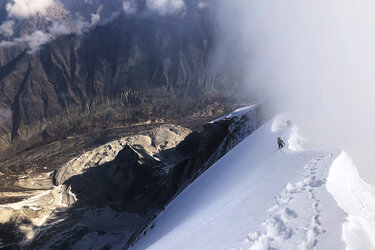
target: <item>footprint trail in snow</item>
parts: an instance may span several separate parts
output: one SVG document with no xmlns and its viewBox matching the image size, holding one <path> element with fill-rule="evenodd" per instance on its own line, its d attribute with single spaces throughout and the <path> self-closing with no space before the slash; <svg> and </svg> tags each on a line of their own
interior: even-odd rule
<svg viewBox="0 0 375 250">
<path fill-rule="evenodd" d="M 239 249 L 249 249 L 253 250 L 260 249 L 289 249 L 297 247 L 300 249 L 313 249 L 318 243 L 320 234 L 324 234 L 327 230 L 322 226 L 321 219 L 321 206 L 319 198 L 320 190 L 325 188 L 325 184 L 327 180 L 329 168 L 333 159 L 333 154 L 325 152 L 314 152 L 308 151 L 295 154 L 298 160 L 305 163 L 304 170 L 301 181 L 293 183 L 289 183 L 282 190 L 280 194 L 275 197 L 275 204 L 267 211 L 268 217 L 262 224 L 263 229 L 249 234 L 244 240 L 244 247 Z"/>
</svg>

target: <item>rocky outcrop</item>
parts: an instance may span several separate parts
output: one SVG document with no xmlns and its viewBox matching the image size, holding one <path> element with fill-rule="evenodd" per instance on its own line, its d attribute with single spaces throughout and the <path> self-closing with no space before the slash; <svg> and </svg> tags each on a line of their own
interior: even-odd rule
<svg viewBox="0 0 375 250">
<path fill-rule="evenodd" d="M 186 136 L 190 134 L 191 130 L 176 125 L 166 124 L 165 125 L 161 125 L 150 131 L 138 135 L 130 136 L 115 140 L 94 149 L 90 150 L 79 156 L 74 158 L 55 171 L 53 181 L 55 185 L 63 185 L 68 180 L 75 176 L 80 175 L 86 172 L 91 168 L 101 166 L 113 161 L 119 157 L 122 159 L 123 152 L 122 151 L 124 147 L 131 147 L 131 151 L 136 152 L 138 156 L 137 161 L 141 164 L 148 164 L 150 161 L 154 164 L 158 159 L 154 157 L 163 150 L 167 150 L 174 147 L 184 140 Z M 124 152 L 130 152 L 128 150 Z"/>
<path fill-rule="evenodd" d="M 0 223 L 0 230 L 11 227 L 14 232 L 5 243 L 14 243 L 26 237 L 29 248 L 70 248 L 75 244 L 81 242 L 84 235 L 95 236 L 90 244 L 94 244 L 96 235 L 103 240 L 111 241 L 114 235 L 132 243 L 145 227 L 152 227 L 152 223 L 146 222 L 167 205 L 170 200 L 201 174 L 230 149 L 251 133 L 261 122 L 257 108 L 250 108 L 246 114 L 225 117 L 214 122 L 207 123 L 201 131 L 192 132 L 188 129 L 179 126 L 167 124 L 146 132 L 113 141 L 88 151 L 65 164 L 52 175 L 55 187 L 50 187 L 51 178 L 48 174 L 31 176 L 22 176 L 18 182 L 19 187 L 31 189 L 25 198 L 19 202 L 0 205 L 5 217 Z M 29 208 L 40 212 L 35 214 L 29 214 Z M 110 224 L 115 221 L 119 225 L 114 228 Z M 26 224 L 21 221 L 27 219 L 31 220 Z M 119 236 L 120 232 L 127 231 L 125 235 Z M 101 238 L 102 235 L 108 235 L 107 239 Z M 135 218 L 139 218 L 136 223 L 132 222 Z M 41 231 L 36 231 L 39 227 L 43 227 Z M 13 220 L 15 215 L 20 220 Z"/>
<path fill-rule="evenodd" d="M 254 106 L 246 108 L 245 112 L 234 112 L 227 116 L 205 125 L 202 131 L 197 131 L 193 132 L 182 141 L 174 150 L 176 154 L 182 155 L 184 159 L 178 164 L 171 168 L 168 174 L 168 180 L 165 184 L 171 199 L 176 196 L 181 192 L 200 175 L 210 167 L 230 150 L 258 128 L 263 122 L 264 116 L 261 111 L 261 106 Z M 153 216 L 144 226 L 139 228 L 133 235 L 125 246 L 126 249 L 131 246 L 138 238 L 147 233 L 147 231 L 153 228 L 153 220 L 157 216 Z"/>
<path fill-rule="evenodd" d="M 176 195 L 193 181 L 208 168 L 255 130 L 259 127 L 262 122 L 262 120 L 259 106 L 254 106 L 245 113 L 239 116 L 233 116 L 230 118 L 219 119 L 218 121 L 206 124 L 202 132 L 194 132 L 191 134 L 182 142 L 177 146 L 176 150 L 188 156 L 186 159 L 173 168 L 169 173 L 169 180 L 168 185 Z"/>
<path fill-rule="evenodd" d="M 77 205 L 81 206 L 85 204 L 92 206 L 104 206 L 109 203 L 115 202 L 118 209 L 124 209 L 128 212 L 134 212 L 141 213 L 164 204 L 169 197 L 164 190 L 163 184 L 166 180 L 166 176 L 161 167 L 162 164 L 152 157 L 144 158 L 141 163 L 139 154 L 129 146 L 127 144 L 117 155 L 114 160 L 108 163 L 87 169 L 81 174 L 72 176 L 64 182 L 64 186 L 68 186 L 76 200 Z"/>
<path fill-rule="evenodd" d="M 135 183 L 138 179 L 142 181 L 152 174 L 147 173 L 146 169 L 142 167 L 139 163 L 139 157 L 137 153 L 130 147 L 127 144 L 118 154 L 114 160 L 111 164 L 107 171 L 107 176 L 112 180 L 115 185 L 119 187 L 121 193 L 126 196 L 127 193 L 129 193 L 130 189 L 139 184 L 140 183 Z"/>
<path fill-rule="evenodd" d="M 202 166 L 209 160 L 213 153 L 217 150 L 224 139 L 228 134 L 228 130 L 231 123 L 232 122 L 225 120 L 219 122 L 205 125 L 205 126 L 202 132 L 196 132 L 187 137 L 176 149 L 178 151 L 188 156 L 189 157 L 170 170 L 169 179 L 168 186 L 177 194 L 181 189 L 187 185 L 201 173 L 203 172 Z"/>
<path fill-rule="evenodd" d="M 162 164 L 156 160 L 151 158 L 141 164 L 139 162 L 139 156 L 131 147 L 125 146 L 123 150 L 121 150 L 113 162 L 110 163 L 107 171 L 106 172 L 108 177 L 120 192 L 121 196 L 121 200 L 127 211 L 138 212 L 144 212 L 152 208 L 161 208 L 170 197 L 170 195 L 165 187 L 165 184 L 167 180 L 165 172 L 163 171 Z"/>
<path fill-rule="evenodd" d="M 226 153 L 255 130 L 261 124 L 259 109 L 254 106 L 245 114 L 234 116 L 229 119 L 222 119 L 205 125 L 202 131 L 192 132 L 179 126 L 171 125 L 163 125 L 146 134 L 127 137 L 107 144 L 86 153 L 66 164 L 54 173 L 54 184 L 68 186 L 78 201 L 90 204 L 102 205 L 110 201 L 120 202 L 126 211 L 135 212 L 145 211 L 163 207 L 172 197 L 180 192 Z"/>
<path fill-rule="evenodd" d="M 127 137 L 110 142 L 104 145 L 89 151 L 71 160 L 56 171 L 53 176 L 53 183 L 58 186 L 62 185 L 71 192 L 62 193 L 63 200 L 72 205 L 73 200 L 83 203 L 101 205 L 111 201 L 115 201 L 121 203 L 121 207 L 126 206 L 126 211 L 142 211 L 155 207 L 159 207 L 167 201 L 170 197 L 169 191 L 165 188 L 167 179 L 166 162 L 161 160 L 157 157 L 161 152 L 170 150 L 180 143 L 191 131 L 180 126 L 166 124 L 158 127 L 147 133 Z M 176 157 L 173 159 L 168 159 L 168 164 L 176 164 L 182 157 Z"/>
<path fill-rule="evenodd" d="M 90 215 L 82 213 L 90 208 L 96 211 L 103 207 L 111 206 L 106 211 L 115 214 L 121 213 L 132 221 L 141 213 L 139 224 L 129 224 L 126 219 L 122 225 L 137 227 L 145 221 L 156 209 L 160 209 L 171 196 L 166 188 L 167 174 L 164 163 L 156 157 L 162 150 L 170 150 L 180 143 L 192 131 L 180 126 L 168 124 L 163 124 L 154 129 L 113 141 L 96 148 L 92 149 L 70 161 L 53 173 L 37 174 L 29 174 L 22 172 L 16 183 L 4 190 L 4 186 L 0 191 L 0 232 L 8 231 L 0 241 L 0 248 L 5 245 L 17 248 L 17 244 L 24 242 L 33 244 L 30 248 L 37 248 L 46 247 L 47 242 L 58 248 L 79 240 L 81 233 L 88 233 L 102 227 L 100 223 L 93 221 L 92 225 L 81 227 L 82 221 L 93 220 L 94 216 L 101 218 L 100 214 Z M 51 235 L 55 235 L 57 231 L 72 238 L 57 238 L 54 244 Z M 35 237 L 39 227 L 45 227 L 46 231 Z M 65 222 L 59 224 L 59 219 Z M 48 225 L 55 225 L 48 229 Z"/>
</svg>

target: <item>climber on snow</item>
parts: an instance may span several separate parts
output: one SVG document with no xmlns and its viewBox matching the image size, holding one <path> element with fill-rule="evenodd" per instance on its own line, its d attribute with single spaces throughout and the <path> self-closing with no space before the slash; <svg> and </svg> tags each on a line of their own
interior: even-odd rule
<svg viewBox="0 0 375 250">
<path fill-rule="evenodd" d="M 285 143 L 280 136 L 279 138 L 278 136 L 277 141 L 279 150 L 280 149 L 284 147 L 285 145 Z"/>
</svg>

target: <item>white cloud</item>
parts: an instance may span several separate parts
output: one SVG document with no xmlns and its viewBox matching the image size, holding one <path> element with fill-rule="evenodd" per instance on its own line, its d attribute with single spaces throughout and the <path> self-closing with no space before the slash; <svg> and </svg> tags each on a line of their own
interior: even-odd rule
<svg viewBox="0 0 375 250">
<path fill-rule="evenodd" d="M 197 5 L 198 10 L 199 9 L 203 9 L 208 8 L 209 4 L 208 6 L 208 2 L 204 1 L 200 1 Z"/>
<path fill-rule="evenodd" d="M 81 34 L 86 31 L 87 31 L 92 27 L 96 25 L 100 20 L 100 15 L 98 14 L 91 14 L 91 21 L 90 23 L 86 21 L 85 21 L 83 17 L 79 17 L 77 21 L 75 22 L 76 32 L 76 33 Z"/>
<path fill-rule="evenodd" d="M 0 42 L 0 48 L 5 48 L 13 46 L 17 44 L 15 41 L 4 41 L 6 40 Z"/>
<path fill-rule="evenodd" d="M 22 42 L 27 42 L 31 50 L 31 54 L 32 53 L 36 51 L 40 48 L 40 46 L 48 42 L 51 38 L 50 34 L 45 33 L 41 31 L 36 31 L 33 33 L 20 38 Z"/>
<path fill-rule="evenodd" d="M 69 34 L 72 33 L 72 30 L 67 23 L 58 21 L 59 22 L 54 22 L 52 26 L 49 28 L 49 32 L 52 34 L 57 35 Z"/>
<path fill-rule="evenodd" d="M 8 21 L 4 22 L 4 23 L 0 25 L 0 34 L 6 36 L 12 36 L 14 33 L 13 29 L 14 21 Z"/>
<path fill-rule="evenodd" d="M 93 26 L 97 24 L 100 20 L 100 15 L 98 14 L 91 14 L 91 26 Z"/>
<path fill-rule="evenodd" d="M 137 10 L 137 5 L 135 1 L 133 0 L 125 0 L 122 5 L 123 7 L 123 11 L 127 14 L 135 14 Z"/>
<path fill-rule="evenodd" d="M 326 0 L 303 1 L 287 0 L 270 0 L 266 1 L 252 0 L 239 0 L 233 1 L 219 0 L 217 20 L 221 29 L 219 42 L 223 42 L 219 57 L 240 63 L 247 72 L 244 81 L 250 85 L 248 92 L 258 94 L 260 100 L 268 96 L 275 101 L 275 106 L 282 112 L 287 111 L 292 117 L 292 121 L 300 127 L 303 134 L 312 139 L 319 145 L 325 143 L 331 146 L 339 146 L 350 154 L 358 166 L 360 174 L 375 185 L 375 171 L 373 157 L 375 153 L 374 141 L 375 115 L 374 117 L 375 103 L 375 30 L 373 26 L 375 19 L 375 2 L 371 0 L 356 1 Z"/>
<path fill-rule="evenodd" d="M 186 8 L 185 4 L 183 0 L 147 0 L 146 3 L 147 8 L 157 13 L 162 16 L 167 15 L 181 14 Z"/>
<path fill-rule="evenodd" d="M 10 47 L 19 44 L 24 43 L 28 44 L 28 45 L 30 49 L 30 53 L 34 53 L 35 51 L 39 50 L 40 46 L 46 43 L 52 39 L 52 37 L 50 34 L 42 32 L 43 31 L 36 31 L 31 34 L 22 36 L 22 37 L 17 38 L 12 41 L 4 41 L 0 42 L 0 47 Z"/>
<path fill-rule="evenodd" d="M 79 16 L 77 20 L 71 22 L 59 21 L 54 22 L 49 28 L 48 33 L 43 32 L 38 30 L 30 34 L 24 35 L 20 37 L 15 38 L 11 41 L 0 41 L 0 47 L 9 47 L 14 46 L 18 44 L 27 44 L 30 49 L 30 53 L 33 53 L 40 49 L 40 46 L 46 43 L 55 39 L 60 35 L 63 35 L 73 33 L 81 34 L 87 31 L 97 24 L 100 20 L 100 15 L 96 14 L 91 14 L 91 22 L 85 21 L 83 17 Z"/>
<path fill-rule="evenodd" d="M 55 5 L 56 4 L 54 0 L 13 0 L 13 2 L 7 4 L 6 8 L 10 17 L 13 17 L 21 19 L 26 18 L 33 16 L 37 14 L 45 15 L 47 11 L 47 9 Z"/>
</svg>

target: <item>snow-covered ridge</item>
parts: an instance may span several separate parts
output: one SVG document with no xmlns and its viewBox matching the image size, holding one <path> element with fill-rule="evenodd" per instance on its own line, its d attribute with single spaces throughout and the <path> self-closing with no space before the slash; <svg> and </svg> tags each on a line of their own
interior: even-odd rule
<svg viewBox="0 0 375 250">
<path fill-rule="evenodd" d="M 230 113 L 226 115 L 216 119 L 210 122 L 213 123 L 226 119 L 236 118 L 235 117 L 239 118 L 248 113 L 252 110 L 256 108 L 257 105 L 253 105 L 249 106 L 237 109 Z"/>
<path fill-rule="evenodd" d="M 284 116 L 278 116 L 263 125 L 211 167 L 169 204 L 166 208 L 144 232 L 143 236 L 133 245 L 132 249 L 375 249 L 374 239 L 375 213 L 375 189 L 361 180 L 348 155 L 337 149 L 318 149 L 309 147 L 308 141 L 300 136 L 296 126 L 290 126 Z M 287 143 L 287 147 L 281 150 L 276 149 L 276 139 L 280 135 Z"/>
<path fill-rule="evenodd" d="M 237 109 L 227 115 L 210 122 L 211 124 L 225 120 L 232 120 L 232 121 L 228 129 L 228 135 L 223 140 L 221 144 L 216 151 L 211 157 L 205 164 L 206 165 L 203 169 L 205 170 L 237 145 L 258 128 L 262 122 L 262 120 L 258 113 L 259 111 L 259 105 L 253 105 Z"/>
<path fill-rule="evenodd" d="M 361 179 L 355 166 L 348 154 L 343 151 L 334 161 L 331 167 L 327 184 L 327 189 L 334 197 L 338 203 L 338 204 L 347 214 L 346 222 L 343 225 L 343 238 L 347 245 L 347 249 L 375 249 L 375 188 Z"/>
</svg>

